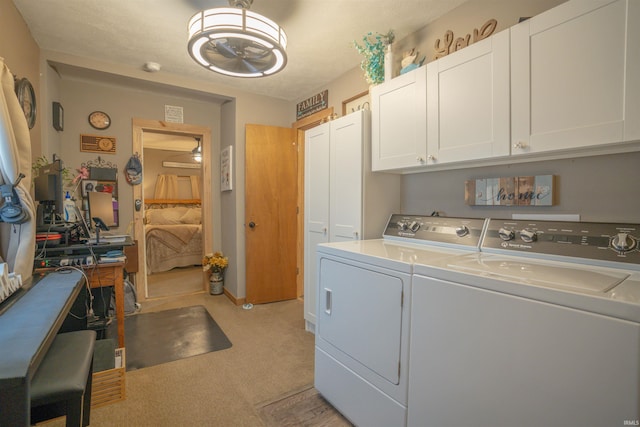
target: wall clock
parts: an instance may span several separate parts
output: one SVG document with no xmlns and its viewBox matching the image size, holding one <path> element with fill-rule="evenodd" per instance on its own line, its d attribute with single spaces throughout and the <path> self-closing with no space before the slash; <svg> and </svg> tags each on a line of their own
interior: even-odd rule
<svg viewBox="0 0 640 427">
<path fill-rule="evenodd" d="M 15 91 L 19 101 L 19 103 L 24 113 L 29 129 L 34 128 L 36 117 L 36 99 L 34 90 L 31 84 L 27 78 L 22 78 L 15 81 Z"/>
<path fill-rule="evenodd" d="M 104 112 L 100 111 L 95 111 L 90 113 L 88 117 L 89 124 L 94 128 L 99 130 L 103 130 L 108 128 L 111 124 L 111 120 L 108 114 Z"/>
</svg>

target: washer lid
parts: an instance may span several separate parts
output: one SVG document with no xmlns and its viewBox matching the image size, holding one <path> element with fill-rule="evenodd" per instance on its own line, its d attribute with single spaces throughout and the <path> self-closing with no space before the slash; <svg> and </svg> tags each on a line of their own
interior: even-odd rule
<svg viewBox="0 0 640 427">
<path fill-rule="evenodd" d="M 605 293 L 613 288 L 629 277 L 628 273 L 621 271 L 608 271 L 601 269 L 588 269 L 583 266 L 548 262 L 531 261 L 510 257 L 503 257 L 494 255 L 460 259 L 447 263 L 447 267 L 460 272 L 467 272 L 478 275 L 519 283 L 565 290 L 580 291 L 587 291 L 591 293 Z"/>
</svg>

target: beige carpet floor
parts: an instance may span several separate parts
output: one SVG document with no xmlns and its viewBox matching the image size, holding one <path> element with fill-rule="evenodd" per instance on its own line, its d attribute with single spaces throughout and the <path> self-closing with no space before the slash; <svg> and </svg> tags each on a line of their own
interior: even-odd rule
<svg viewBox="0 0 640 427">
<path fill-rule="evenodd" d="M 202 291 L 203 289 L 203 274 L 202 267 L 198 266 L 186 267 L 175 268 L 166 272 L 157 273 L 151 274 L 147 276 L 147 286 L 149 298 L 155 298 L 185 295 Z"/>
<path fill-rule="evenodd" d="M 304 330 L 303 301 L 295 300 L 254 306 L 250 311 L 233 304 L 223 295 L 216 296 L 201 294 L 151 301 L 143 304 L 142 311 L 162 310 L 197 305 L 204 305 L 232 342 L 231 348 L 126 373 L 127 400 L 92 410 L 90 426 L 261 426 L 266 425 L 258 413 L 261 403 L 274 400 L 295 390 L 299 390 L 313 383 L 314 335 Z M 46 426 L 64 426 L 64 419 L 57 419 Z"/>
</svg>

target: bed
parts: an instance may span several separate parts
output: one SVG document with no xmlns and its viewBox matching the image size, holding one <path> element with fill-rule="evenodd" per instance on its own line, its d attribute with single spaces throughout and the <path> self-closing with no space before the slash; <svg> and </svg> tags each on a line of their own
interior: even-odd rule
<svg viewBox="0 0 640 427">
<path fill-rule="evenodd" d="M 163 272 L 178 267 L 201 265 L 203 249 L 201 214 L 201 208 L 184 206 L 165 207 L 152 205 L 149 209 L 145 209 L 145 229 L 147 274 Z"/>
</svg>

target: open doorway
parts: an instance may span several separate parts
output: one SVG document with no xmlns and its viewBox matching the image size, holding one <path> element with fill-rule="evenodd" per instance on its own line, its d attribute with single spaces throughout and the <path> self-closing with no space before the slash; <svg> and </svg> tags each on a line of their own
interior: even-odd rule
<svg viewBox="0 0 640 427">
<path fill-rule="evenodd" d="M 141 155 L 143 167 L 143 184 L 133 187 L 134 206 L 140 206 L 134 213 L 135 237 L 138 242 L 138 255 L 141 262 L 136 284 L 139 300 L 168 297 L 208 290 L 208 282 L 200 266 L 202 254 L 210 252 L 212 247 L 211 136 L 210 129 L 196 126 L 134 119 L 133 140 L 133 150 Z M 196 162 L 192 152 L 197 149 L 201 152 L 201 163 Z M 171 187 L 171 193 L 155 192 L 157 187 Z M 198 240 L 193 230 L 198 230 Z M 145 156 L 150 164 L 145 165 Z M 167 234 L 166 229 L 171 229 L 171 234 Z M 175 256 L 167 251 L 175 251 Z"/>
<path fill-rule="evenodd" d="M 150 132 L 144 132 L 143 137 L 143 181 L 146 260 L 146 290 L 149 299 L 191 294 L 202 291 L 202 270 L 201 263 L 204 252 L 202 240 L 202 210 L 201 205 L 202 183 L 202 167 L 201 136 L 196 136 Z"/>
</svg>

